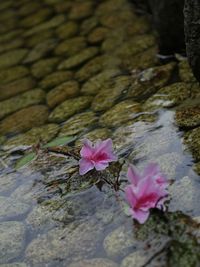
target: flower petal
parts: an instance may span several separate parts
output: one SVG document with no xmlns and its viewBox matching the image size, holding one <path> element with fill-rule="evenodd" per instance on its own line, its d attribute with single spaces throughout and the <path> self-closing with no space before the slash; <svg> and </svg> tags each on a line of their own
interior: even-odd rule
<svg viewBox="0 0 200 267">
<path fill-rule="evenodd" d="M 125 195 L 127 200 L 132 208 L 134 208 L 135 204 L 136 206 L 137 199 L 135 195 L 133 190 L 132 185 L 129 185 L 125 187 Z"/>
<path fill-rule="evenodd" d="M 88 158 L 90 158 L 92 156 L 93 152 L 94 149 L 91 141 L 87 139 L 84 139 L 83 144 L 84 144 L 80 152 L 81 157 Z"/>
<path fill-rule="evenodd" d="M 141 177 L 138 172 L 136 168 L 132 165 L 130 165 L 128 169 L 127 175 L 128 177 L 129 182 L 134 185 L 137 186 L 138 182 L 140 181 Z"/>
<path fill-rule="evenodd" d="M 136 210 L 130 209 L 130 213 L 134 219 L 135 219 L 141 224 L 145 223 L 148 218 L 150 214 L 150 213 L 149 209 L 148 211 L 144 211 L 137 209 L 139 210 Z"/>
<path fill-rule="evenodd" d="M 94 165 L 95 169 L 98 170 L 103 170 L 108 167 L 109 163 L 108 165 L 107 161 L 98 161 L 100 162 L 95 162 Z"/>
<path fill-rule="evenodd" d="M 79 174 L 82 175 L 86 174 L 87 172 L 94 168 L 94 164 L 89 160 L 82 158 L 81 160 L 80 158 L 79 165 L 80 168 L 79 169 Z"/>
<path fill-rule="evenodd" d="M 145 169 L 143 173 L 143 177 L 150 176 L 154 176 L 160 173 L 159 165 L 156 163 L 149 163 Z"/>
</svg>

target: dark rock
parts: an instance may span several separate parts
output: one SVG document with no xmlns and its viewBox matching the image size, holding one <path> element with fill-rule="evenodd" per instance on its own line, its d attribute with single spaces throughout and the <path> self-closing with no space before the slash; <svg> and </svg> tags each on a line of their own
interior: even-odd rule
<svg viewBox="0 0 200 267">
<path fill-rule="evenodd" d="M 200 34 L 199 36 L 200 30 L 200 22 L 199 24 L 200 16 L 200 2 L 197 0 L 186 0 L 185 3 L 184 13 L 185 19 L 185 33 L 186 49 L 189 62 L 192 68 L 194 74 L 197 79 L 200 80 Z"/>
</svg>

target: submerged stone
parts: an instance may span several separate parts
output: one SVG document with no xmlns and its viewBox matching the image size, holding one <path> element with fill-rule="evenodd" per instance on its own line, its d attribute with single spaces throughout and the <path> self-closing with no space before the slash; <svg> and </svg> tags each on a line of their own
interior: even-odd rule
<svg viewBox="0 0 200 267">
<path fill-rule="evenodd" d="M 25 77 L 25 78 L 17 80 L 11 83 L 5 85 L 1 85 L 0 88 L 0 100 L 4 100 L 11 97 L 16 95 L 20 93 L 22 93 L 28 90 L 33 88 L 35 85 L 36 84 L 34 80 L 30 77 Z"/>
<path fill-rule="evenodd" d="M 38 33 L 33 35 L 33 36 L 28 37 L 26 41 L 26 46 L 32 48 L 49 39 L 54 37 L 53 31 L 48 30 L 44 30 L 44 31 Z"/>
<path fill-rule="evenodd" d="M 75 37 L 66 40 L 58 44 L 59 45 L 55 48 L 54 53 L 57 55 L 64 55 L 65 57 L 67 56 L 71 56 L 75 55 L 79 52 L 86 47 L 86 41 L 84 37 Z"/>
<path fill-rule="evenodd" d="M 96 115 L 95 117 L 95 113 L 94 113 L 90 111 L 82 113 L 76 115 L 72 117 L 63 124 L 62 125 L 61 132 L 60 130 L 59 136 L 63 136 L 74 135 L 78 133 L 83 133 L 87 131 L 88 129 L 93 128 L 98 119 Z"/>
<path fill-rule="evenodd" d="M 83 21 L 80 27 L 80 34 L 82 35 L 86 35 L 98 25 L 98 18 L 95 16 L 93 16 L 89 18 L 84 20 Z"/>
<path fill-rule="evenodd" d="M 73 223 L 67 225 L 67 227 L 61 228 L 56 228 L 50 231 L 46 234 L 40 236 L 35 239 L 29 244 L 27 248 L 25 257 L 28 262 L 34 265 L 41 264 L 49 263 L 56 259 L 56 262 L 64 261 L 69 263 L 73 259 L 79 260 L 85 258 L 90 257 L 95 253 L 99 238 L 102 230 L 97 224 L 93 222 L 87 221 L 77 225 Z"/>
<path fill-rule="evenodd" d="M 15 67 L 3 70 L 0 71 L 0 85 L 1 85 L 11 82 L 15 80 L 17 80 L 29 74 L 29 73 L 28 69 L 22 66 L 18 66 L 16 67 Z"/>
<path fill-rule="evenodd" d="M 8 222 L 1 222 L 0 225 L 0 263 L 4 263 L 4 264 L 12 260 L 13 260 L 19 256 L 23 249 L 25 241 L 25 229 L 24 225 L 20 222 L 14 221 L 10 221 Z"/>
<path fill-rule="evenodd" d="M 127 226 L 124 226 L 124 225 L 117 228 L 107 235 L 103 242 L 103 246 L 109 258 L 116 258 L 125 256 L 129 251 L 129 249 L 134 247 L 137 245 L 137 241 L 135 239 L 131 228 L 127 229 Z"/>
<path fill-rule="evenodd" d="M 79 70 L 77 72 L 75 76 L 78 80 L 83 81 L 87 80 L 88 79 L 94 75 L 101 71 L 105 71 L 105 69 L 113 69 L 114 67 L 118 68 L 121 62 L 118 58 L 112 56 L 106 55 L 100 55 L 102 56 L 98 56 L 92 59 L 88 62 Z"/>
<path fill-rule="evenodd" d="M 0 113 L 0 119 L 1 119 L 8 115 L 21 109 L 32 105 L 39 104 L 43 103 L 45 100 L 45 93 L 40 89 L 34 89 L 19 95 L 3 101 L 1 102 L 0 103 L 1 108 Z"/>
<path fill-rule="evenodd" d="M 53 71 L 56 67 L 60 60 L 61 59 L 54 57 L 56 58 L 41 59 L 43 60 L 38 61 L 31 67 L 31 71 L 34 77 L 39 78 L 45 77 L 47 75 L 53 72 Z"/>
<path fill-rule="evenodd" d="M 171 77 L 176 64 L 173 62 L 166 65 L 156 67 L 152 68 L 149 68 L 139 73 L 135 72 L 133 75 L 133 80 L 132 85 L 129 90 L 127 97 L 131 97 L 143 99 L 155 93 L 159 89 L 163 87 L 167 84 Z"/>
<path fill-rule="evenodd" d="M 56 39 L 50 38 L 52 39 L 43 40 L 45 41 L 41 42 L 34 47 L 28 54 L 23 62 L 26 63 L 31 63 L 37 60 L 42 58 L 44 56 L 55 47 L 56 41 Z"/>
<path fill-rule="evenodd" d="M 115 69 L 110 69 L 103 71 L 90 79 L 84 84 L 81 90 L 82 93 L 88 95 L 94 95 L 98 93 L 102 87 L 104 83 L 113 78 L 118 76 L 120 73 L 120 71 L 121 70 L 113 68 Z"/>
<path fill-rule="evenodd" d="M 16 50 L 15 50 L 7 52 L 0 56 L 0 69 L 2 69 L 6 68 L 19 64 L 28 52 L 28 50 L 24 49 L 18 49 Z"/>
<path fill-rule="evenodd" d="M 71 10 L 69 14 L 69 18 L 73 20 L 77 20 L 85 18 L 91 15 L 92 15 L 93 11 L 93 2 L 91 1 L 85 0 L 87 1 L 76 3 L 75 1 L 74 3 Z"/>
<path fill-rule="evenodd" d="M 72 79 L 73 73 L 70 71 L 56 71 L 51 74 L 47 75 L 40 83 L 41 88 L 48 89 L 57 86 L 66 81 Z"/>
<path fill-rule="evenodd" d="M 117 104 L 112 108 L 106 112 L 101 116 L 100 121 L 99 121 L 101 125 L 109 127 L 114 127 L 119 126 L 124 123 L 132 119 L 138 115 L 142 110 L 140 104 L 131 100 L 126 100 Z"/>
<path fill-rule="evenodd" d="M 8 51 L 11 50 L 18 48 L 23 46 L 24 42 L 24 40 L 22 39 L 17 39 L 13 40 L 13 42 L 5 43 L 0 44 L 0 53 L 3 53 Z"/>
<path fill-rule="evenodd" d="M 93 258 L 95 259 L 83 260 L 76 262 L 70 264 L 69 267 L 103 267 L 101 266 L 106 267 L 118 267 L 118 264 L 108 259 L 104 258 Z"/>
<path fill-rule="evenodd" d="M 65 100 L 76 96 L 78 94 L 79 90 L 79 84 L 75 81 L 71 80 L 73 81 L 70 81 L 63 83 L 60 85 L 49 91 L 47 95 L 47 102 L 48 106 L 52 108 L 53 107 L 59 104 Z"/>
<path fill-rule="evenodd" d="M 15 137 L 9 139 L 4 143 L 4 147 L 12 147 L 24 145 L 33 145 L 39 143 L 39 142 L 46 143 L 53 139 L 56 135 L 59 129 L 59 126 L 56 124 L 47 124 L 42 126 L 33 128 L 27 132 L 23 134 L 18 135 Z"/>
<path fill-rule="evenodd" d="M 15 173 L 12 173 L 8 174 L 1 174 L 0 177 L 0 192 L 1 194 L 4 193 L 8 192 L 15 188 L 17 181 L 19 177 L 19 175 Z"/>
<path fill-rule="evenodd" d="M 145 266 L 148 262 L 150 258 L 150 257 L 145 256 L 142 252 L 143 251 L 137 250 L 139 251 L 136 251 L 130 254 L 126 257 L 123 260 L 120 267 L 125 267 L 134 266 L 141 267 Z"/>
<path fill-rule="evenodd" d="M 7 263 L 9 264 L 4 264 L 0 265 L 0 267 L 30 267 L 24 263 L 17 262 L 15 263 L 9 263 L 11 264 Z"/>
<path fill-rule="evenodd" d="M 103 41 L 106 37 L 108 33 L 108 29 L 104 27 L 98 27 L 96 28 L 89 34 L 87 38 L 89 43 L 92 44 L 97 44 Z"/>
<path fill-rule="evenodd" d="M 117 100 L 119 98 L 123 96 L 127 91 L 131 83 L 131 79 L 130 76 L 124 76 L 126 75 L 122 76 L 119 76 L 111 80 L 104 84 L 100 91 L 95 97 L 92 103 L 92 106 L 91 106 L 94 111 L 102 111 L 107 110 L 113 106 Z"/>
<path fill-rule="evenodd" d="M 54 122 L 59 122 L 63 121 L 67 119 L 76 113 L 80 112 L 85 109 L 89 107 L 92 100 L 92 97 L 82 96 L 79 97 L 70 99 L 65 101 L 54 109 L 51 113 L 49 117 L 49 121 Z"/>
<path fill-rule="evenodd" d="M 78 27 L 77 23 L 73 22 L 74 21 L 70 21 L 68 22 L 63 24 L 56 29 L 56 33 L 60 39 L 65 39 L 73 36 L 76 35 L 77 31 L 78 31 Z"/>
<path fill-rule="evenodd" d="M 58 67 L 58 69 L 70 69 L 76 67 L 92 58 L 97 54 L 98 54 L 98 48 L 96 47 L 90 47 L 83 50 L 79 53 L 62 62 Z"/>
<path fill-rule="evenodd" d="M 30 128 L 43 125 L 47 120 L 48 116 L 48 109 L 46 106 L 40 105 L 36 105 L 34 106 L 28 107 L 21 110 L 9 116 L 0 122 L 0 133 L 3 134 L 7 134 L 23 132 L 29 130 Z"/>
<path fill-rule="evenodd" d="M 0 200 L 0 219 L 6 220 L 17 217 L 23 215 L 27 213 L 30 207 L 26 204 L 19 201 L 16 201 L 16 199 L 9 198 L 7 197 L 2 197 L 1 195 Z"/>
<path fill-rule="evenodd" d="M 179 82 L 178 83 L 174 83 L 159 90 L 145 102 L 145 110 L 152 110 L 160 108 L 168 108 L 173 107 L 181 103 L 186 99 L 190 97 L 191 93 L 191 86 L 185 83 Z"/>
</svg>

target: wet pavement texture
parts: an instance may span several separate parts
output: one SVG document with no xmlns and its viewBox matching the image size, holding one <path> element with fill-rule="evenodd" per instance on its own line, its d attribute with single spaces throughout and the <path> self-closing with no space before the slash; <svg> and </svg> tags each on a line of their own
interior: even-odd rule
<svg viewBox="0 0 200 267">
<path fill-rule="evenodd" d="M 163 64 L 156 58 L 157 48 L 156 35 L 147 16 L 138 15 L 133 5 L 127 0 L 34 0 L 1 0 L 0 5 L 0 195 L 0 267 L 103 267 L 180 267 L 200 267 L 200 179 L 200 86 L 193 76 L 186 59 L 177 55 L 174 61 Z M 151 161 L 158 163 L 167 177 L 173 181 L 169 187 L 170 196 L 166 213 L 153 211 L 145 225 L 139 225 L 124 213 L 124 194 L 117 192 L 108 184 L 98 182 L 106 179 L 112 184 L 118 175 L 123 182 L 122 187 L 127 183 L 126 172 L 129 163 L 135 164 L 140 170 Z M 112 138 L 120 162 L 99 173 L 91 172 L 83 177 L 78 174 L 78 163 L 77 158 L 82 140 L 86 137 L 93 141 L 100 139 Z"/>
</svg>

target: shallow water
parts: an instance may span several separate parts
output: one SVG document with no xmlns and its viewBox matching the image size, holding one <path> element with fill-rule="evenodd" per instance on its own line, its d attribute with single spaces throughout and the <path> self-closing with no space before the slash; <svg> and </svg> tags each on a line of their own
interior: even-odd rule
<svg viewBox="0 0 200 267">
<path fill-rule="evenodd" d="M 199 200 L 200 196 L 200 112 L 199 108 L 200 88 L 190 70 L 186 60 L 180 58 L 163 66 L 156 58 L 156 40 L 147 17 L 138 16 L 133 6 L 126 0 L 87 1 L 45 0 L 32 2 L 28 0 L 5 0 L 0 3 L 0 78 L 0 260 L 0 266 L 39 266 L 99 267 L 154 266 L 200 266 L 200 232 L 199 228 L 200 216 Z M 165 213 L 153 211 L 148 221 L 143 225 L 139 225 L 126 215 L 123 191 L 117 191 L 107 183 L 102 183 L 103 178 L 112 184 L 119 175 L 122 189 L 127 183 L 126 176 L 127 167 L 130 162 L 141 169 L 149 162 L 158 162 L 164 174 L 172 181 L 169 190 L 170 195 Z M 81 178 L 78 173 L 78 162 L 76 156 L 80 149 L 81 140 L 86 137 L 92 140 L 112 138 L 116 152 L 119 157 L 119 163 L 113 164 L 103 172 L 97 173 L 93 171 Z M 34 157 L 28 160 L 26 155 Z"/>
</svg>

